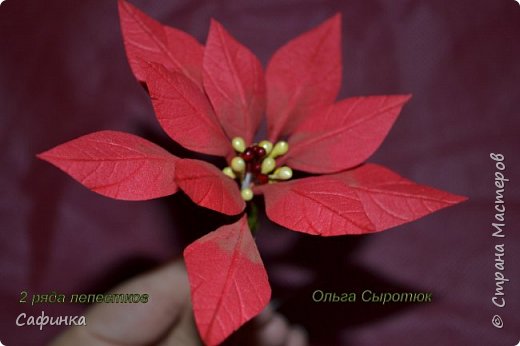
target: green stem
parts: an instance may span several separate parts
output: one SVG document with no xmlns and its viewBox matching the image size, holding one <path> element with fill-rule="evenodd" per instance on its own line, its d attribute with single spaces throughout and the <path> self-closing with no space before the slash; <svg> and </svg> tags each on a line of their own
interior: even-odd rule
<svg viewBox="0 0 520 346">
<path fill-rule="evenodd" d="M 252 200 L 247 206 L 248 224 L 251 231 L 253 235 L 255 235 L 258 225 L 258 208 L 255 203 Z"/>
</svg>

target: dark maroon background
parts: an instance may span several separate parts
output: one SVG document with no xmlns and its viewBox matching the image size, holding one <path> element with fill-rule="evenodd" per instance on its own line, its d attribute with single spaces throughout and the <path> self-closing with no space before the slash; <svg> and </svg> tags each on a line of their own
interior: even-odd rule
<svg viewBox="0 0 520 346">
<path fill-rule="evenodd" d="M 298 234 L 264 223 L 257 239 L 273 285 L 273 303 L 293 321 L 307 327 L 313 345 L 514 345 L 520 340 L 519 262 L 520 162 L 518 158 L 520 121 L 520 6 L 514 0 L 460 1 L 374 1 L 276 0 L 192 1 L 159 0 L 132 2 L 155 18 L 189 32 L 204 42 L 211 16 L 221 21 L 240 41 L 252 49 L 265 64 L 277 47 L 338 11 L 343 14 L 343 40 L 344 81 L 341 96 L 411 92 L 414 97 L 371 162 L 379 162 L 416 181 L 470 197 L 468 202 L 382 234 L 325 239 Z M 100 293 L 124 279 L 178 256 L 188 242 L 230 220 L 197 208 L 183 194 L 148 202 L 126 202 L 110 200 L 90 192 L 52 166 L 36 159 L 35 154 L 75 137 L 105 128 L 139 134 L 177 152 L 155 121 L 150 102 L 130 72 L 122 45 L 116 1 L 71 0 L 49 1 L 8 0 L 0 6 L 0 149 L 0 266 L 1 284 L 0 340 L 7 345 L 40 345 L 60 331 L 58 327 L 15 327 L 15 318 L 22 312 L 52 315 L 79 314 L 86 307 L 72 304 L 31 306 L 18 303 L 20 292 Z M 506 248 L 506 307 L 500 310 L 490 302 L 494 292 L 494 245 L 500 241 L 492 237 L 494 164 L 489 157 L 490 152 L 504 153 L 509 177 L 505 198 L 507 207 Z M 310 297 L 315 288 L 337 293 L 365 291 L 421 291 L 434 293 L 432 304 L 317 304 Z M 490 325 L 493 314 L 500 313 L 506 326 L 500 330 Z"/>
</svg>

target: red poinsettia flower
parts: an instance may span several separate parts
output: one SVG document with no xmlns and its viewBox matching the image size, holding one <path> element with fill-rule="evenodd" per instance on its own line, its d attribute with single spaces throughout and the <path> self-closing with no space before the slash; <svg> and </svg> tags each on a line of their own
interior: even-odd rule
<svg viewBox="0 0 520 346">
<path fill-rule="evenodd" d="M 310 31 L 290 41 L 275 53 L 264 72 L 256 56 L 232 37 L 218 21 L 212 20 L 206 45 L 202 46 L 188 34 L 155 21 L 125 1 L 119 0 L 122 32 L 129 63 L 137 79 L 146 85 L 160 125 L 174 141 L 195 152 L 225 157 L 229 166 L 218 168 L 204 161 L 176 157 L 153 143 L 134 135 L 112 131 L 101 131 L 78 138 L 38 155 L 53 164 L 93 191 L 112 198 L 127 200 L 144 200 L 174 194 L 179 188 L 198 205 L 229 215 L 244 214 L 236 223 L 220 227 L 187 247 L 184 254 L 190 282 L 195 319 L 202 339 L 209 345 L 219 344 L 235 330 L 262 310 L 270 299 L 270 285 L 243 210 L 256 193 L 264 196 L 267 217 L 276 223 L 295 231 L 324 236 L 378 232 L 419 218 L 442 208 L 461 202 L 466 198 L 414 183 L 379 165 L 364 163 L 382 142 L 410 95 L 357 97 L 335 102 L 341 83 L 340 16 L 336 15 Z M 255 135 L 265 113 L 267 123 L 267 139 L 255 142 Z M 306 178 L 292 179 L 293 169 L 311 174 Z"/>
</svg>

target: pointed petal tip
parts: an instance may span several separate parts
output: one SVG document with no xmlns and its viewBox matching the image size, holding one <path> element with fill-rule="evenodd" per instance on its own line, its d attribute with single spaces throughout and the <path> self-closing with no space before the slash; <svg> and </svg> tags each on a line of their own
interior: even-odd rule
<svg viewBox="0 0 520 346">
<path fill-rule="evenodd" d="M 35 154 L 35 157 L 40 160 L 47 162 L 54 165 L 52 153 L 53 151 L 56 147 L 54 147 L 40 153 Z"/>
<path fill-rule="evenodd" d="M 212 17 L 210 19 L 210 26 L 215 25 L 221 25 L 221 24 L 216 18 Z"/>
<path fill-rule="evenodd" d="M 450 207 L 465 202 L 469 200 L 469 197 L 463 195 L 459 195 L 454 193 L 452 193 L 447 190 L 441 190 L 439 189 L 438 191 L 444 192 L 446 196 L 444 200 L 445 204 L 444 208 Z"/>
<path fill-rule="evenodd" d="M 402 106 L 401 107 L 408 103 L 412 98 L 414 96 L 410 93 L 406 93 L 402 94 L 386 95 L 389 97 L 391 97 L 397 101 L 398 104 L 399 102 Z"/>
<path fill-rule="evenodd" d="M 309 29 L 306 33 L 319 32 L 323 33 L 328 32 L 334 36 L 338 38 L 337 43 L 340 44 L 341 40 L 342 16 L 341 12 L 337 12 L 324 20 L 315 26 Z M 305 34 L 304 31 L 303 35 Z"/>
<path fill-rule="evenodd" d="M 469 197 L 461 195 L 452 195 L 454 196 L 454 200 L 453 204 L 459 204 L 465 202 L 469 200 Z"/>
<path fill-rule="evenodd" d="M 134 6 L 124 0 L 118 0 L 118 9 L 120 14 L 123 10 L 128 10 L 128 9 L 133 7 Z"/>
<path fill-rule="evenodd" d="M 41 153 L 35 154 L 36 159 L 52 164 L 53 164 L 52 162 L 47 156 L 48 151 L 46 151 Z"/>
<path fill-rule="evenodd" d="M 227 31 L 221 22 L 215 18 L 211 17 L 213 18 L 210 18 L 210 24 L 208 33 L 208 37 L 209 37 L 211 32 L 215 30 L 223 30 L 227 32 Z"/>
<path fill-rule="evenodd" d="M 332 21 L 337 22 L 339 23 L 337 24 L 341 24 L 342 20 L 342 16 L 341 12 L 336 12 L 331 18 Z"/>
<path fill-rule="evenodd" d="M 409 93 L 400 95 L 405 101 L 406 102 L 408 102 L 413 96 L 413 94 Z"/>
<path fill-rule="evenodd" d="M 331 16 L 321 23 L 317 28 L 322 27 L 330 27 L 339 31 L 341 31 L 342 21 L 342 16 L 341 12 L 337 12 Z"/>
<path fill-rule="evenodd" d="M 366 98 L 373 97 L 387 97 L 392 98 L 397 101 L 400 101 L 400 103 L 405 104 L 412 99 L 413 95 L 414 94 L 408 93 L 404 93 L 402 94 L 393 94 L 383 95 L 379 95 L 361 96 L 364 97 L 368 97 Z"/>
</svg>

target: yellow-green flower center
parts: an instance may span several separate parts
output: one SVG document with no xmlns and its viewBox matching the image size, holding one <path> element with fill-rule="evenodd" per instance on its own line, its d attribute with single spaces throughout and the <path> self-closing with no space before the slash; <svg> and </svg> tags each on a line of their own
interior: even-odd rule
<svg viewBox="0 0 520 346">
<path fill-rule="evenodd" d="M 223 168 L 223 173 L 229 177 L 238 181 L 240 186 L 242 198 L 247 201 L 251 200 L 253 196 L 252 186 L 269 183 L 273 183 L 282 180 L 289 180 L 292 176 L 292 169 L 287 166 L 277 167 L 276 159 L 286 154 L 289 148 L 288 143 L 284 141 L 279 141 L 274 144 L 266 140 L 251 145 L 246 147 L 244 139 L 240 137 L 236 137 L 232 139 L 231 144 L 237 155 L 231 159 L 230 166 Z"/>
</svg>

